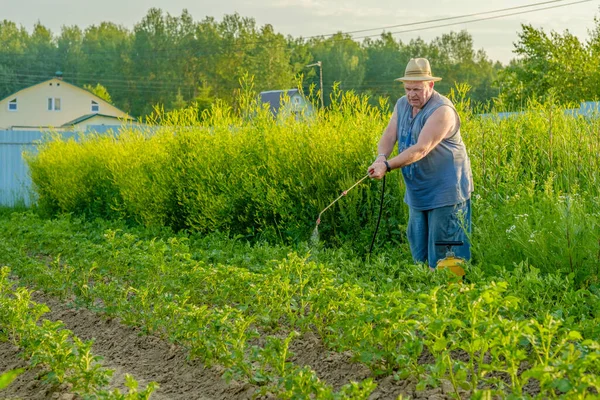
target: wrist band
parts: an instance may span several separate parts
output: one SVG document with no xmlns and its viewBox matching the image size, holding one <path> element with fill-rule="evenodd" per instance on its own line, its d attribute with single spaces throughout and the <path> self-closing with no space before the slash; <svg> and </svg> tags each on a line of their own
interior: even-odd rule
<svg viewBox="0 0 600 400">
<path fill-rule="evenodd" d="M 391 168 L 387 160 L 385 161 L 384 162 L 385 166 L 386 164 L 387 172 L 389 172 L 391 171 Z"/>
</svg>

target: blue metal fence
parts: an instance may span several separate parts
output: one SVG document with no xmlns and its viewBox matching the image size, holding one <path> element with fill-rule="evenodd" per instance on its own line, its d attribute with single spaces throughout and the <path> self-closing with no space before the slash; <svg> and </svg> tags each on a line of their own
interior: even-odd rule
<svg viewBox="0 0 600 400">
<path fill-rule="evenodd" d="M 27 166 L 22 156 L 23 151 L 28 151 L 32 152 L 36 151 L 36 142 L 42 139 L 42 133 L 38 131 L 4 131 L 0 130 L 0 205 L 5 206 L 25 205 L 29 206 L 34 200 L 31 190 L 31 180 L 29 175 Z"/>
<path fill-rule="evenodd" d="M 32 189 L 32 184 L 27 165 L 23 157 L 23 152 L 36 152 L 38 144 L 43 140 L 44 132 L 37 131 L 0 130 L 0 206 L 7 206 L 11 207 L 20 205 L 25 206 L 29 206 L 35 202 L 35 194 Z M 111 127 L 102 126 L 100 129 L 88 129 L 88 132 L 92 130 L 101 133 L 108 133 L 112 131 L 118 131 L 119 126 Z M 77 139 L 78 134 L 71 132 L 58 132 L 64 138 L 69 138 L 74 137 Z"/>
<path fill-rule="evenodd" d="M 600 102 L 582 102 L 579 108 L 575 109 L 565 109 L 564 112 L 567 115 L 590 117 L 594 117 L 597 118 L 600 114 Z M 507 112 L 485 113 L 479 115 L 485 118 L 492 118 L 501 120 L 514 117 L 521 115 L 525 113 L 525 111 L 520 111 L 518 112 Z"/>
</svg>

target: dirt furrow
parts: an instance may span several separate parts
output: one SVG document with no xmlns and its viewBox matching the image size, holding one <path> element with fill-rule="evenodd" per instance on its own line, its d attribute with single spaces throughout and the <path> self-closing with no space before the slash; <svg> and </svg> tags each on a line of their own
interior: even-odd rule
<svg viewBox="0 0 600 400">
<path fill-rule="evenodd" d="M 93 353 L 102 357 L 104 367 L 114 370 L 111 386 L 126 391 L 124 384 L 126 372 L 130 374 L 139 382 L 141 389 L 150 381 L 156 381 L 161 387 L 152 395 L 152 399 L 183 399 L 215 400 L 228 399 L 251 399 L 257 387 L 247 383 L 234 382 L 226 383 L 222 376 L 223 368 L 218 366 L 207 368 L 199 361 L 188 361 L 185 349 L 159 338 L 143 334 L 139 329 L 123 325 L 117 319 L 104 317 L 84 308 L 77 308 L 36 291 L 33 298 L 36 302 L 48 304 L 51 311 L 42 317 L 54 321 L 59 320 L 81 340 L 94 340 Z M 320 378 L 337 389 L 351 381 L 360 381 L 370 376 L 370 370 L 362 364 L 352 362 L 350 353 L 338 353 L 327 350 L 319 337 L 309 332 L 291 342 L 290 349 L 293 355 L 290 360 L 298 365 L 311 367 Z M 66 388 L 52 388 L 39 380 L 40 370 L 31 370 L 22 375 L 7 389 L 0 393 L 0 399 L 51 399 L 68 400 L 72 398 Z M 389 376 L 377 380 L 378 386 L 370 399 L 396 399 L 400 394 L 407 398 L 421 398 L 446 399 L 448 392 L 440 388 L 422 392 L 415 392 L 416 384 L 414 380 L 398 381 Z M 19 352 L 11 343 L 0 343 L 0 368 L 4 370 L 25 366 L 25 362 L 18 356 Z"/>
<path fill-rule="evenodd" d="M 34 301 L 46 303 L 52 309 L 44 318 L 62 321 L 66 327 L 82 340 L 94 340 L 93 353 L 102 356 L 104 366 L 114 370 L 112 385 L 124 391 L 125 374 L 130 373 L 143 388 L 150 381 L 156 381 L 161 387 L 152 395 L 152 399 L 197 399 L 201 400 L 218 399 L 243 399 L 250 398 L 255 389 L 252 385 L 236 382 L 226 383 L 221 377 L 222 371 L 219 367 L 205 368 L 199 361 L 189 361 L 183 348 L 156 337 L 145 335 L 136 328 L 125 326 L 113 318 L 104 318 L 93 312 L 83 308 L 77 309 L 62 303 L 51 297 L 38 294 L 34 296 Z"/>
</svg>

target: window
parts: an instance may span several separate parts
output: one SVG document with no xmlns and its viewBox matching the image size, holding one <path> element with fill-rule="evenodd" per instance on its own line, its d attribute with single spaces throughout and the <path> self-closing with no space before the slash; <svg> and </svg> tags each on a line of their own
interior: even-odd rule
<svg viewBox="0 0 600 400">
<path fill-rule="evenodd" d="M 11 111 L 17 111 L 17 98 L 10 100 L 8 104 L 8 110 Z"/>
<path fill-rule="evenodd" d="M 59 98 L 48 98 L 48 111 L 60 111 L 61 109 L 61 99 Z"/>
<path fill-rule="evenodd" d="M 92 100 L 91 103 L 91 111 L 95 113 L 99 112 L 99 104 L 96 102 Z"/>
</svg>

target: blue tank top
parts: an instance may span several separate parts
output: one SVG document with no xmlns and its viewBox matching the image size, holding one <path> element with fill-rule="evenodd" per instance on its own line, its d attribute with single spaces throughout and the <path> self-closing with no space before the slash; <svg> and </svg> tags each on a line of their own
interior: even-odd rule
<svg viewBox="0 0 600 400">
<path fill-rule="evenodd" d="M 461 203 L 469 199 L 473 188 L 473 183 L 470 162 L 460 134 L 460 119 L 451 101 L 445 97 L 434 91 L 430 99 L 413 119 L 412 114 L 412 109 L 405 96 L 399 99 L 396 106 L 398 120 L 397 133 L 398 153 L 417 143 L 420 133 L 428 118 L 441 106 L 450 106 L 455 113 L 457 121 L 455 132 L 448 138 L 444 139 L 428 153 L 425 157 L 418 161 L 402 168 L 402 172 L 406 186 L 404 200 L 410 207 L 420 210 L 427 210 Z"/>
</svg>

